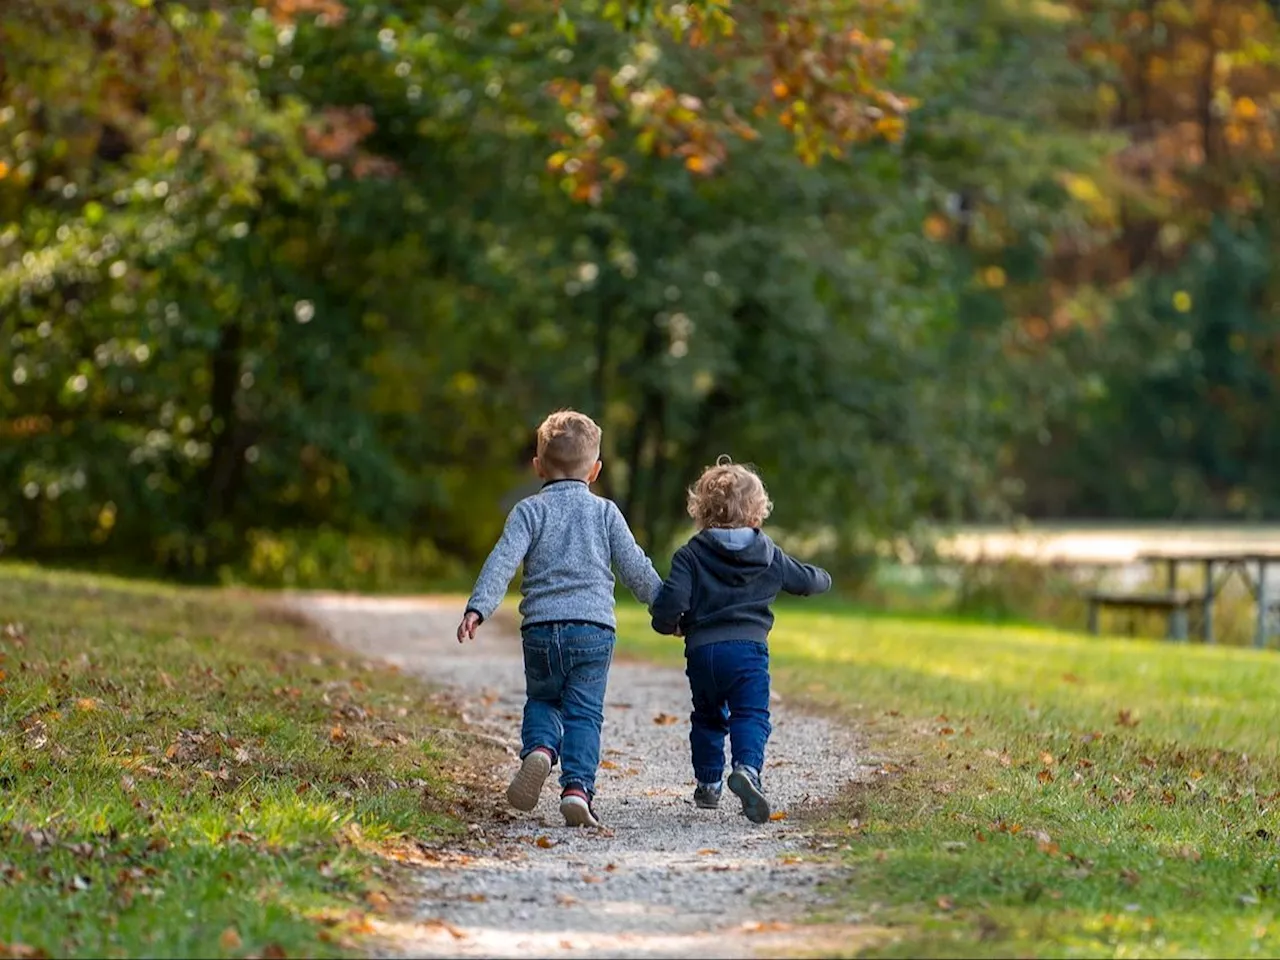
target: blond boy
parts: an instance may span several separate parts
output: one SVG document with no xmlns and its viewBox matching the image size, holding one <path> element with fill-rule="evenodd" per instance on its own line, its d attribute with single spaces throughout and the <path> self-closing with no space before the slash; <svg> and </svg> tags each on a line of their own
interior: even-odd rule
<svg viewBox="0 0 1280 960">
<path fill-rule="evenodd" d="M 744 814 L 756 824 L 768 821 L 771 811 L 761 781 L 767 741 L 771 732 L 768 636 L 774 621 L 771 605 L 780 591 L 803 596 L 825 592 L 832 584 L 828 572 L 796 561 L 782 552 L 760 528 L 773 508 L 761 479 L 749 468 L 720 457 L 716 466 L 708 468 L 688 492 L 688 511 L 700 531 L 674 554 L 670 573 L 651 608 L 653 628 L 662 634 L 683 635 L 692 699 L 690 742 L 696 782 L 694 802 L 700 808 L 716 809 L 721 796 L 726 734 L 731 741 L 732 769 L 727 782 L 730 790 L 741 799 Z"/>
<path fill-rule="evenodd" d="M 524 564 L 520 606 L 527 700 L 523 712 L 521 766 L 508 787 L 507 798 L 516 809 L 532 811 L 555 762 L 561 762 L 561 811 L 570 826 L 600 826 L 593 804 L 603 718 L 603 705 L 616 631 L 613 567 L 639 602 L 649 605 L 662 583 L 614 502 L 593 495 L 588 487 L 600 475 L 600 428 L 588 416 L 568 410 L 550 414 L 538 429 L 534 471 L 546 481 L 538 493 L 517 503 L 509 514 L 501 537 L 484 564 L 457 632 L 459 642 L 474 637 L 477 627 L 494 613 L 519 565 Z"/>
</svg>

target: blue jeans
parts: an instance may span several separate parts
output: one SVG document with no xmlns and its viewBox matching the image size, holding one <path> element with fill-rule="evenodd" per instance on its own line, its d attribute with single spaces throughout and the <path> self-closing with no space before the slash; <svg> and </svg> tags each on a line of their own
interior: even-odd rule
<svg viewBox="0 0 1280 960">
<path fill-rule="evenodd" d="M 615 643 L 615 632 L 603 626 L 583 623 L 545 623 L 525 627 L 522 632 L 527 698 L 523 714 L 521 759 L 538 747 L 547 748 L 561 764 L 561 788 L 579 787 L 594 797 L 595 776 L 599 762 L 604 697 Z"/>
<path fill-rule="evenodd" d="M 769 706 L 770 700 L 769 654 L 767 644 L 746 640 L 715 642 L 688 652 L 686 670 L 691 686 L 693 710 L 691 716 L 690 742 L 695 776 L 700 783 L 719 783 L 724 773 L 724 742 L 727 734 L 731 740 L 732 765 L 744 764 L 762 771 L 766 744 L 771 731 Z"/>
</svg>

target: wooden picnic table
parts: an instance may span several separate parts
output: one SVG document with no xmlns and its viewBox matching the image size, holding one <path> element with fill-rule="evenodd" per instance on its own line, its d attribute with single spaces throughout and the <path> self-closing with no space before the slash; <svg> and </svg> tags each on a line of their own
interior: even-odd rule
<svg viewBox="0 0 1280 960">
<path fill-rule="evenodd" d="M 1265 647 L 1272 632 L 1272 622 L 1280 605 L 1280 596 L 1270 596 L 1267 580 L 1267 568 L 1280 564 L 1280 551 L 1216 551 L 1184 552 L 1157 550 L 1142 553 L 1137 557 L 1140 561 L 1154 564 L 1165 563 L 1167 571 L 1167 591 L 1170 596 L 1178 594 L 1177 581 L 1179 566 L 1186 564 L 1202 567 L 1203 575 L 1202 600 L 1202 638 L 1205 643 L 1213 643 L 1213 610 L 1215 601 L 1228 581 L 1238 574 L 1256 603 L 1256 621 L 1254 647 Z M 1257 579 L 1252 572 L 1253 566 L 1257 568 Z"/>
</svg>

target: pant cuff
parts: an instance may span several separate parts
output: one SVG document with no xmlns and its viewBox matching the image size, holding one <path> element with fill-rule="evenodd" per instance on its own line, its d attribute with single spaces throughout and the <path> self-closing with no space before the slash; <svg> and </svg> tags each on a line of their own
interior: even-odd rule
<svg viewBox="0 0 1280 960">
<path fill-rule="evenodd" d="M 723 767 L 717 770 L 711 769 L 695 769 L 695 778 L 700 783 L 708 784 L 721 783 L 724 773 Z"/>
</svg>

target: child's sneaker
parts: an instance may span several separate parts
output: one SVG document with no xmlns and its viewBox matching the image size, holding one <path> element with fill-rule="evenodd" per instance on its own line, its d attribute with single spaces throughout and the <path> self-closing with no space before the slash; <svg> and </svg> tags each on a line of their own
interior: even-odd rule
<svg viewBox="0 0 1280 960">
<path fill-rule="evenodd" d="M 572 827 L 601 827 L 600 822 L 594 812 L 590 798 L 584 789 L 576 787 L 570 787 L 563 790 L 560 805 L 560 810 L 566 821 L 566 825 Z"/>
<path fill-rule="evenodd" d="M 540 797 L 544 784 L 552 769 L 553 759 L 549 751 L 543 748 L 537 748 L 527 754 L 506 791 L 507 800 L 516 809 L 528 812 L 535 808 Z"/>
<path fill-rule="evenodd" d="M 704 809 L 717 809 L 722 795 L 722 783 L 703 783 L 699 782 L 694 793 L 694 803 L 697 808 Z"/>
<path fill-rule="evenodd" d="M 754 823 L 761 824 L 768 822 L 770 815 L 770 806 L 763 792 L 759 772 L 753 768 L 745 765 L 737 765 L 727 779 L 728 788 L 742 800 L 744 815 Z"/>
</svg>

